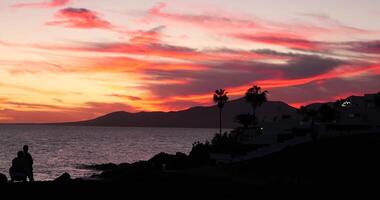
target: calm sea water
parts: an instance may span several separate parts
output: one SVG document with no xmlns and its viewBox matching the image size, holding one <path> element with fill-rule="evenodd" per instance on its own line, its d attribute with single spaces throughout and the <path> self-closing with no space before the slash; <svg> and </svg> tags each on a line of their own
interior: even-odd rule
<svg viewBox="0 0 380 200">
<path fill-rule="evenodd" d="M 51 180 L 66 172 L 70 173 L 75 178 L 93 175 L 94 171 L 81 169 L 77 166 L 91 164 L 132 162 L 149 159 L 156 154 L 161 152 L 174 153 L 179 152 L 190 153 L 193 141 L 204 141 L 211 138 L 218 131 L 215 129 L 196 129 L 174 128 L 144 128 L 122 127 L 74 127 L 52 126 L 3 126 L 0 126 L 0 173 L 4 173 L 9 177 L 8 170 L 11 165 L 11 161 L 16 155 L 17 151 L 21 150 L 24 144 L 29 144 L 29 150 L 33 157 L 35 162 L 34 167 L 34 175 L 36 180 Z"/>
</svg>

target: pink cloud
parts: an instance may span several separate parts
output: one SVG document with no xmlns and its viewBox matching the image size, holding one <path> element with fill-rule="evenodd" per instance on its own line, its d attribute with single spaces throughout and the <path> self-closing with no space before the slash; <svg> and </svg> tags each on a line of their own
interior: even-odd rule
<svg viewBox="0 0 380 200">
<path fill-rule="evenodd" d="M 13 5 L 12 7 L 17 8 L 49 8 L 65 6 L 65 5 L 69 4 L 72 0 L 49 0 L 51 1 L 46 1 L 34 3 L 22 3 Z"/>
<path fill-rule="evenodd" d="M 320 36 L 332 36 L 330 35 L 341 36 L 346 34 L 359 35 L 379 33 L 377 31 L 362 29 L 346 25 L 326 15 L 314 14 L 301 14 L 302 18 L 298 23 L 273 21 L 255 17 L 253 18 L 248 17 L 242 18 L 231 16 L 222 12 L 214 15 L 208 14 L 188 14 L 169 12 L 164 10 L 168 5 L 165 3 L 158 3 L 149 10 L 144 22 L 158 21 L 162 20 L 169 23 L 182 24 L 191 27 L 196 27 L 220 36 L 230 37 L 237 39 L 274 45 L 281 46 L 292 49 L 311 50 L 322 50 L 323 42 L 311 41 Z M 315 21 L 311 22 L 305 19 L 311 19 Z"/>
<path fill-rule="evenodd" d="M 149 16 L 146 19 L 147 22 L 155 18 L 160 18 L 180 23 L 184 23 L 209 29 L 225 30 L 229 30 L 232 28 L 240 30 L 241 29 L 254 29 L 259 27 L 258 23 L 252 20 L 240 19 L 236 19 L 228 17 L 222 16 L 201 15 L 181 14 L 168 13 L 161 11 L 168 5 L 164 3 L 158 3 L 148 11 Z"/>
<path fill-rule="evenodd" d="M 160 43 L 162 35 L 161 30 L 165 28 L 165 26 L 159 26 L 147 31 L 136 31 L 133 33 L 132 34 L 132 38 L 128 41 L 131 43 L 137 45 L 139 44 L 142 45 L 157 43 Z"/>
<path fill-rule="evenodd" d="M 267 44 L 286 47 L 292 49 L 296 49 L 312 51 L 316 51 L 321 50 L 323 46 L 321 42 L 319 42 L 308 40 L 300 36 L 286 34 L 276 33 L 267 33 L 263 34 L 232 34 L 232 36 L 238 39 L 244 40 L 247 41 Z"/>
<path fill-rule="evenodd" d="M 334 32 L 336 32 L 344 34 L 356 34 L 360 35 L 361 34 L 369 34 L 378 33 L 378 31 L 371 30 L 367 30 L 351 26 L 346 25 L 328 15 L 324 14 L 308 13 L 302 13 L 300 14 L 302 17 L 306 17 L 317 21 L 320 22 L 329 28 L 334 30 Z"/>
<path fill-rule="evenodd" d="M 113 25 L 108 21 L 101 18 L 98 13 L 95 12 L 84 8 L 66 8 L 58 11 L 55 15 L 55 21 L 51 21 L 46 23 L 46 25 L 53 26 L 61 26 L 71 28 L 94 29 L 92 28 L 107 29 L 112 29 Z"/>
</svg>

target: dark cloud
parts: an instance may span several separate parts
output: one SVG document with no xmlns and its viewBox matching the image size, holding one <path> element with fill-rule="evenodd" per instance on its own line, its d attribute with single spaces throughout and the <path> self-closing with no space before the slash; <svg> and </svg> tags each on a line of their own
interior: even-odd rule
<svg viewBox="0 0 380 200">
<path fill-rule="evenodd" d="M 338 99 L 347 97 L 351 95 L 361 95 L 365 93 L 377 93 L 380 89 L 380 75 L 375 75 L 373 76 L 369 76 L 357 78 L 339 78 L 329 79 L 321 81 L 317 81 L 302 85 L 294 86 L 283 88 L 274 88 L 270 90 L 270 98 L 276 100 L 280 100 L 288 103 L 313 102 L 333 101 Z"/>
<path fill-rule="evenodd" d="M 326 73 L 335 69 L 346 63 L 344 61 L 316 56 L 294 55 L 294 57 L 284 64 L 274 64 L 259 62 L 248 61 L 244 62 L 224 62 L 208 64 L 204 64 L 207 70 L 201 71 L 182 70 L 166 71 L 155 69 L 148 69 L 144 71 L 149 80 L 191 80 L 186 84 L 166 84 L 164 82 L 157 84 L 150 84 L 145 87 L 152 91 L 158 95 L 167 96 L 177 95 L 200 94 L 209 92 L 217 88 L 237 87 L 255 82 L 266 81 L 273 79 L 285 79 L 289 80 L 307 78 L 317 76 Z"/>
<path fill-rule="evenodd" d="M 372 54 L 380 54 L 380 40 L 374 40 L 374 41 L 356 42 L 352 42 L 342 43 L 347 46 L 347 49 L 356 52 Z"/>
<path fill-rule="evenodd" d="M 295 58 L 291 59 L 288 63 L 278 66 L 274 66 L 274 69 L 281 70 L 284 74 L 284 78 L 303 78 L 325 73 L 344 64 L 348 64 L 346 61 L 313 55 L 299 55 Z"/>
</svg>

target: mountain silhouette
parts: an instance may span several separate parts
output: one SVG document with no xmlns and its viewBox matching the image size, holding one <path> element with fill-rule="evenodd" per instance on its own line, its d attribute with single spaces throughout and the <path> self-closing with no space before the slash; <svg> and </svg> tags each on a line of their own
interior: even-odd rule
<svg viewBox="0 0 380 200">
<path fill-rule="evenodd" d="M 160 112 L 145 112 L 131 113 L 122 111 L 110 113 L 100 117 L 91 120 L 76 122 L 61 123 L 60 125 L 87 126 L 119 126 L 142 127 L 158 127 L 193 128 L 215 128 L 219 127 L 219 112 L 217 106 L 211 106 L 207 107 L 193 107 L 182 111 Z M 257 109 L 257 115 L 261 121 L 267 122 L 271 122 L 284 117 L 293 117 L 297 115 L 297 109 L 290 106 L 284 102 L 276 101 L 268 101 Z M 240 114 L 250 113 L 252 108 L 243 98 L 231 101 L 226 104 L 223 110 L 223 128 L 232 128 L 238 125 L 235 121 L 235 117 Z"/>
</svg>

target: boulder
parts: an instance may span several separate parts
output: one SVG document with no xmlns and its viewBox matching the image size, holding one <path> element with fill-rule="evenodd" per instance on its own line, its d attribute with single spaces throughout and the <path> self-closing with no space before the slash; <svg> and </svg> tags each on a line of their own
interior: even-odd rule
<svg viewBox="0 0 380 200">
<path fill-rule="evenodd" d="M 169 154 L 162 152 L 156 155 L 148 161 L 153 167 L 162 169 L 163 170 L 174 170 L 183 169 L 188 167 L 188 157 L 186 154 L 178 152 L 174 155 Z"/>
<path fill-rule="evenodd" d="M 63 173 L 63 174 L 54 180 L 54 182 L 68 182 L 72 180 L 70 174 L 66 173 Z"/>
</svg>

